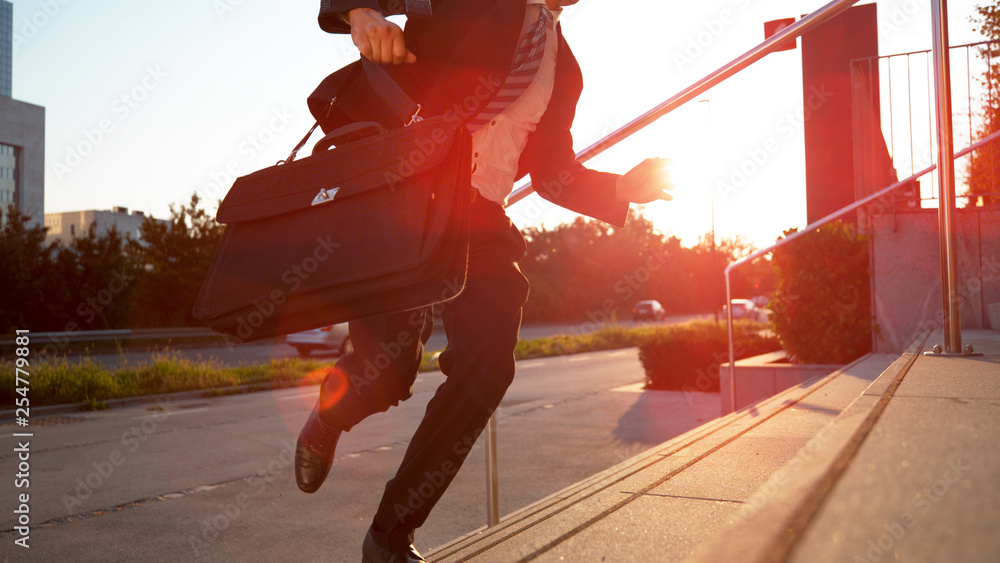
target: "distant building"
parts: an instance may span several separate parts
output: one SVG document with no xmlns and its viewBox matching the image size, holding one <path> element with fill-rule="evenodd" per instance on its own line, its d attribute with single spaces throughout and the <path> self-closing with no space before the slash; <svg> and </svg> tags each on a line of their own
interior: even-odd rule
<svg viewBox="0 0 1000 563">
<path fill-rule="evenodd" d="M 113 226 L 123 237 L 128 236 L 134 240 L 141 241 L 140 228 L 146 216 L 142 211 L 132 211 L 130 214 L 128 209 L 123 207 L 115 207 L 111 210 L 93 210 L 44 214 L 44 224 L 48 229 L 47 233 L 46 244 L 58 240 L 65 246 L 71 244 L 74 238 L 85 236 L 91 225 L 96 224 L 96 234 L 100 236 L 110 231 Z M 164 220 L 156 220 L 164 225 L 169 222 Z"/>
<path fill-rule="evenodd" d="M 0 0 L 0 96 L 9 98 L 12 97 L 13 40 L 13 5 L 9 2 L 5 0 Z"/>
<path fill-rule="evenodd" d="M 21 212 L 32 217 L 32 224 L 41 226 L 44 216 L 44 165 L 45 111 L 42 107 L 12 99 L 13 23 L 13 5 L 5 0 L 0 0 L 0 219 L 5 220 L 7 208 L 11 203 Z"/>
</svg>

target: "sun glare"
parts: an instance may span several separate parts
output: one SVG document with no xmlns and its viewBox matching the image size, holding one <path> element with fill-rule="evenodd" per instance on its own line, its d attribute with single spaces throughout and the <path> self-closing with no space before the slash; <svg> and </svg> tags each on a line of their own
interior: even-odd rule
<svg viewBox="0 0 1000 563">
<path fill-rule="evenodd" d="M 691 150 L 682 150 L 669 156 L 670 162 L 665 168 L 674 187 L 671 193 L 673 200 L 666 202 L 656 202 L 643 206 L 643 214 L 650 219 L 659 230 L 665 234 L 680 237 L 684 246 L 696 245 L 700 236 L 712 230 L 712 207 L 707 158 L 704 153 L 692 146 Z"/>
</svg>

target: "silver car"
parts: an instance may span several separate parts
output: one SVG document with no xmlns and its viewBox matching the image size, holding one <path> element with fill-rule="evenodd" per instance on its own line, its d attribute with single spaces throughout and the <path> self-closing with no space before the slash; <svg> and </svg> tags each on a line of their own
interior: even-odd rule
<svg viewBox="0 0 1000 563">
<path fill-rule="evenodd" d="M 332 351 L 340 355 L 346 355 L 353 350 L 348 330 L 348 323 L 343 323 L 286 335 L 286 342 L 294 347 L 302 357 L 307 357 L 314 350 Z"/>
</svg>

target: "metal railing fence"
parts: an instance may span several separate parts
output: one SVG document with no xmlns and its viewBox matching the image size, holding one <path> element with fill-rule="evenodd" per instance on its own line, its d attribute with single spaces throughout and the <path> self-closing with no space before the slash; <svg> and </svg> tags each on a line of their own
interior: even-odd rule
<svg viewBox="0 0 1000 563">
<path fill-rule="evenodd" d="M 892 184 L 830 214 L 783 238 L 771 246 L 754 252 L 730 264 L 724 271 L 725 278 L 727 303 L 731 301 L 731 272 L 740 266 L 747 264 L 770 253 L 774 250 L 792 242 L 808 234 L 850 212 L 858 209 L 888 195 L 899 188 L 907 186 L 917 179 L 936 170 L 937 165 L 931 165 L 926 168 L 913 174 L 909 177 Z M 731 410 L 736 411 L 735 344 L 732 313 L 729 309 L 727 316 L 728 329 L 730 393 Z M 960 158 L 989 143 L 1000 139 L 1000 130 L 985 137 L 953 155 L 953 160 Z"/>
</svg>

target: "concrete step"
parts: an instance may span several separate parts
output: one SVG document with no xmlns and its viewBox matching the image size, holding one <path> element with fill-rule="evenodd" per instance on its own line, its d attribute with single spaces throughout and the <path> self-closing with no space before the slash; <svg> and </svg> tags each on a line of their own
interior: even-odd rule
<svg viewBox="0 0 1000 563">
<path fill-rule="evenodd" d="M 1000 561 L 1000 441 L 1000 334 L 979 330 L 967 330 L 962 339 L 984 354 L 979 357 L 924 355 L 919 347 L 912 347 L 863 394 L 827 431 L 826 444 L 810 463 L 778 489 L 773 501 L 744 523 L 706 545 L 696 561 L 797 562 L 856 561 Z M 944 342 L 939 330 L 927 339 L 928 345 Z"/>
<path fill-rule="evenodd" d="M 674 561 L 684 560 L 732 525 L 751 518 L 780 493 L 766 485 L 788 479 L 787 473 L 800 471 L 820 452 L 828 448 L 826 430 L 898 357 L 881 354 L 869 355 L 829 375 L 817 377 L 766 400 L 703 425 L 594 476 L 505 516 L 497 526 L 480 529 L 437 548 L 427 556 L 432 561 Z"/>
</svg>

